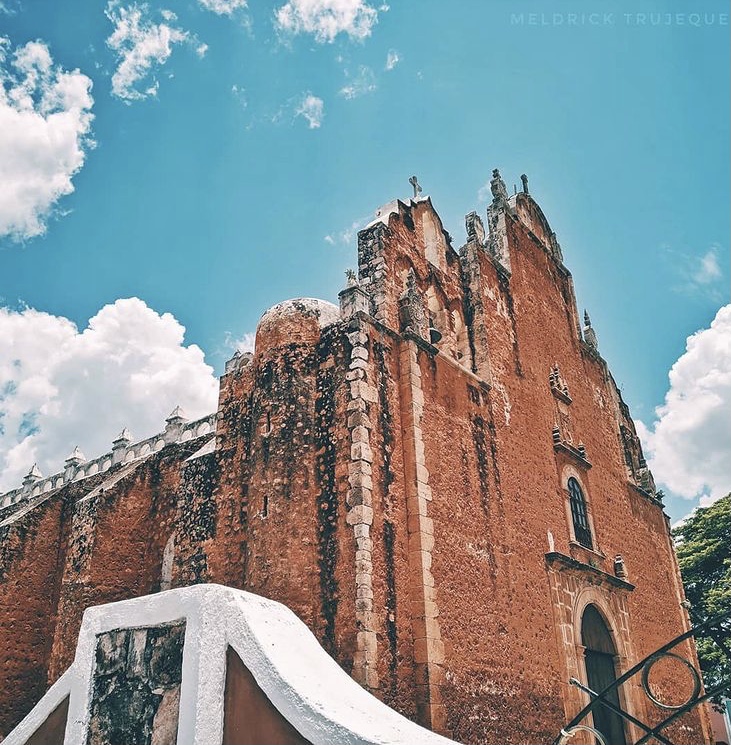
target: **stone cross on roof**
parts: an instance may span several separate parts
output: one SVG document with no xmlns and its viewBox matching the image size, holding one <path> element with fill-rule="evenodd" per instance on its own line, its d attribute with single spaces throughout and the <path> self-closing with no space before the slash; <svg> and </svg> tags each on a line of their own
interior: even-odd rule
<svg viewBox="0 0 731 745">
<path fill-rule="evenodd" d="M 414 195 L 413 197 L 415 200 L 418 199 L 418 195 L 422 192 L 422 188 L 418 181 L 417 176 L 413 175 L 409 180 L 409 182 L 412 186 L 414 191 Z"/>
</svg>

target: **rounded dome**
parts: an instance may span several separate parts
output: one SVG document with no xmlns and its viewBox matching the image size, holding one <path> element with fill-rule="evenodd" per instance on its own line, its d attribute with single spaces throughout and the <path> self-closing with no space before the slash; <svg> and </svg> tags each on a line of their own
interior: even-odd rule
<svg viewBox="0 0 731 745">
<path fill-rule="evenodd" d="M 330 302 L 313 298 L 299 298 L 278 303 L 266 311 L 261 318 L 256 330 L 255 355 L 260 356 L 270 349 L 295 343 L 300 344 L 314 344 L 319 340 L 321 329 L 339 320 L 340 315 L 338 307 Z"/>
</svg>

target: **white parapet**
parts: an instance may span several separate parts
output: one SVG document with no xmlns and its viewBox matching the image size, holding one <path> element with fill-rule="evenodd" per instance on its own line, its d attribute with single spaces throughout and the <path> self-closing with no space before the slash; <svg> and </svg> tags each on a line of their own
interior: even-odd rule
<svg viewBox="0 0 731 745">
<path fill-rule="evenodd" d="M 163 432 L 133 443 L 126 427 L 115 440 L 111 451 L 91 460 L 86 460 L 77 446 L 67 460 L 63 470 L 45 478 L 29 478 L 38 468 L 34 465 L 22 486 L 0 495 L 0 510 L 11 506 L 61 487 L 66 483 L 78 481 L 108 470 L 114 465 L 125 463 L 148 456 L 162 449 L 166 444 L 191 440 L 215 432 L 217 415 L 215 412 L 194 421 L 187 421 L 181 416 L 176 420 L 175 435 L 171 436 L 171 429 L 169 424 Z M 176 407 L 174 414 L 180 410 Z"/>
<path fill-rule="evenodd" d="M 301 736 L 314 745 L 415 745 L 456 745 L 453 741 L 422 728 L 389 708 L 356 683 L 326 652 L 306 626 L 286 606 L 248 592 L 213 584 L 177 589 L 88 609 L 84 614 L 74 662 L 19 725 L 5 739 L 2 745 L 24 745 L 67 697 L 69 702 L 63 745 L 86 743 L 95 671 L 95 654 L 99 634 L 117 630 L 150 628 L 185 621 L 185 629 L 176 745 L 222 745 L 227 651 L 231 647 L 275 708 Z"/>
</svg>

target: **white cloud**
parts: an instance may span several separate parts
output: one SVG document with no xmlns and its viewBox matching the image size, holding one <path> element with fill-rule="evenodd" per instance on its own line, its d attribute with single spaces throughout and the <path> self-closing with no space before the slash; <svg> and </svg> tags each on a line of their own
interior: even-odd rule
<svg viewBox="0 0 731 745">
<path fill-rule="evenodd" d="M 226 15 L 231 16 L 238 10 L 246 8 L 247 4 L 246 0 L 199 0 L 199 2 L 202 7 L 219 15 Z"/>
<path fill-rule="evenodd" d="M 295 118 L 299 116 L 303 117 L 308 123 L 309 129 L 320 128 L 324 115 L 324 103 L 322 99 L 308 92 L 303 97 L 295 109 Z"/>
<path fill-rule="evenodd" d="M 153 78 L 151 82 L 143 82 L 151 76 L 154 66 L 160 66 L 166 63 L 172 53 L 173 45 L 185 42 L 192 43 L 199 56 L 204 56 L 207 46 L 199 42 L 187 32 L 172 25 L 178 19 L 172 11 L 164 10 L 159 12 L 165 22 L 157 23 L 150 19 L 149 7 L 145 4 L 132 4 L 124 8 L 115 0 L 108 3 L 105 13 L 114 26 L 114 30 L 106 41 L 109 48 L 116 53 L 119 64 L 112 77 L 112 91 L 114 95 L 128 102 L 156 95 L 158 88 L 158 82 Z M 142 82 L 145 87 L 141 90 L 136 86 Z"/>
<path fill-rule="evenodd" d="M 350 79 L 349 84 L 340 89 L 339 94 L 349 100 L 374 91 L 377 89 L 377 85 L 375 75 L 370 67 L 364 66 L 360 66 L 356 75 Z"/>
<path fill-rule="evenodd" d="M 362 0 L 289 0 L 286 4 L 278 9 L 275 14 L 275 22 L 279 29 L 292 34 L 309 33 L 320 43 L 332 42 L 338 34 L 345 33 L 353 39 L 363 39 L 369 36 L 374 25 L 378 19 L 378 11 L 384 12 L 388 10 L 388 6 L 382 6 L 377 9 L 372 7 Z"/>
<path fill-rule="evenodd" d="M 718 244 L 712 244 L 704 254 L 700 256 L 689 254 L 667 246 L 663 246 L 668 259 L 672 262 L 673 270 L 680 279 L 679 283 L 673 287 L 674 291 L 691 296 L 704 296 L 715 302 L 721 302 L 724 296 L 721 287 L 721 282 L 723 275 L 719 261 L 719 255 L 721 248 Z"/>
<path fill-rule="evenodd" d="M 658 482 L 683 498 L 690 499 L 700 498 L 700 505 L 706 505 L 723 496 L 731 490 L 731 385 L 731 305 L 726 305 L 719 310 L 710 327 L 697 332 L 687 339 L 686 351 L 676 362 L 669 373 L 670 387 L 663 405 L 656 409 L 657 418 L 651 430 L 638 421 L 638 430 L 646 447 L 649 463 Z"/>
<path fill-rule="evenodd" d="M 389 50 L 386 61 L 385 66 L 385 71 L 390 71 L 394 69 L 396 65 L 400 62 L 400 57 L 399 53 L 395 50 Z"/>
<path fill-rule="evenodd" d="M 31 309 L 16 311 L 0 307 L 0 334 L 5 352 L 0 358 L 0 492 L 16 487 L 35 461 L 45 476 L 62 470 L 64 460 L 77 443 L 89 458 L 110 451 L 112 439 L 127 425 L 137 440 L 163 430 L 165 418 L 178 403 L 192 420 L 216 410 L 217 382 L 199 347 L 184 344 L 184 328 L 170 313 L 158 314 L 138 298 L 123 299 L 102 308 L 81 332 L 70 320 Z"/>
<path fill-rule="evenodd" d="M 90 94 L 92 81 L 78 70 L 68 72 L 53 63 L 48 47 L 42 41 L 34 41 L 16 48 L 11 54 L 9 39 L 0 37 L 0 185 L 0 237 L 9 236 L 15 240 L 27 239 L 45 232 L 47 221 L 60 197 L 74 192 L 72 178 L 84 164 L 86 153 L 93 143 L 90 137 L 93 99 Z"/>
<path fill-rule="evenodd" d="M 479 188 L 477 196 L 479 204 L 482 204 L 492 200 L 492 195 L 489 181 Z"/>
<path fill-rule="evenodd" d="M 370 219 L 368 215 L 356 219 L 347 227 L 339 231 L 336 231 L 325 236 L 324 239 L 329 245 L 335 245 L 338 243 L 345 245 L 351 245 L 358 231 L 366 225 Z"/>
<path fill-rule="evenodd" d="M 254 332 L 247 332 L 238 338 L 227 331 L 224 343 L 227 349 L 240 352 L 253 352 L 254 348 L 256 333 Z"/>
<path fill-rule="evenodd" d="M 719 246 L 714 244 L 704 255 L 697 260 L 697 264 L 694 271 L 691 276 L 693 282 L 700 285 L 705 285 L 715 282 L 721 278 L 721 270 L 718 261 Z"/>
</svg>

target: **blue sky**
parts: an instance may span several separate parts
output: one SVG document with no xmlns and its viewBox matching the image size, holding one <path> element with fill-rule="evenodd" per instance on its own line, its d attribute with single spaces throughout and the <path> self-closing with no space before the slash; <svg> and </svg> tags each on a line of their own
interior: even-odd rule
<svg viewBox="0 0 731 745">
<path fill-rule="evenodd" d="M 38 199 L 35 209 L 46 232 L 19 229 L 5 206 L 5 236 L 0 239 L 0 300 L 10 315 L 28 307 L 74 322 L 80 332 L 101 309 L 121 298 L 139 297 L 156 314 L 170 313 L 185 329 L 185 345 L 198 345 L 219 375 L 233 341 L 254 330 L 260 313 L 283 298 L 306 295 L 335 300 L 347 267 L 356 265 L 355 230 L 384 202 L 410 193 L 408 177 L 415 172 L 458 245 L 464 240 L 463 214 L 485 207 L 484 187 L 494 166 L 500 168 L 510 188 L 527 172 L 531 189 L 557 233 L 577 287 L 580 306 L 589 308 L 602 350 L 634 414 L 651 429 L 668 390 L 668 371 L 685 352 L 687 336 L 709 326 L 729 296 L 729 16 L 726 2 L 607 1 L 598 13 L 579 0 L 481 0 L 393 2 L 388 7 L 364 0 L 326 0 L 322 5 L 341 15 L 317 15 L 306 0 L 268 2 L 233 0 L 155 0 L 138 7 L 139 24 L 114 50 L 113 32 L 130 20 L 133 2 L 2 0 L 0 36 L 6 37 L 6 76 L 16 50 L 35 40 L 44 43 L 56 67 L 91 78 L 92 122 L 77 117 L 83 164 L 68 165 L 74 193 Z M 140 79 L 119 72 L 122 52 L 141 40 L 143 29 L 165 27 L 172 36 L 169 54 L 161 53 Z M 675 520 L 720 486 L 677 477 L 685 499 L 670 495 L 667 508 Z M 697 363 L 724 375 L 728 359 L 717 355 L 729 328 L 715 331 L 712 359 Z M 13 474 L 20 457 L 35 452 L 29 443 L 4 464 Z M 0 154 L 13 152 L 13 132 L 0 133 Z M 715 463 L 729 462 L 727 442 Z M 718 439 L 718 429 L 705 429 L 701 436 Z"/>
</svg>

